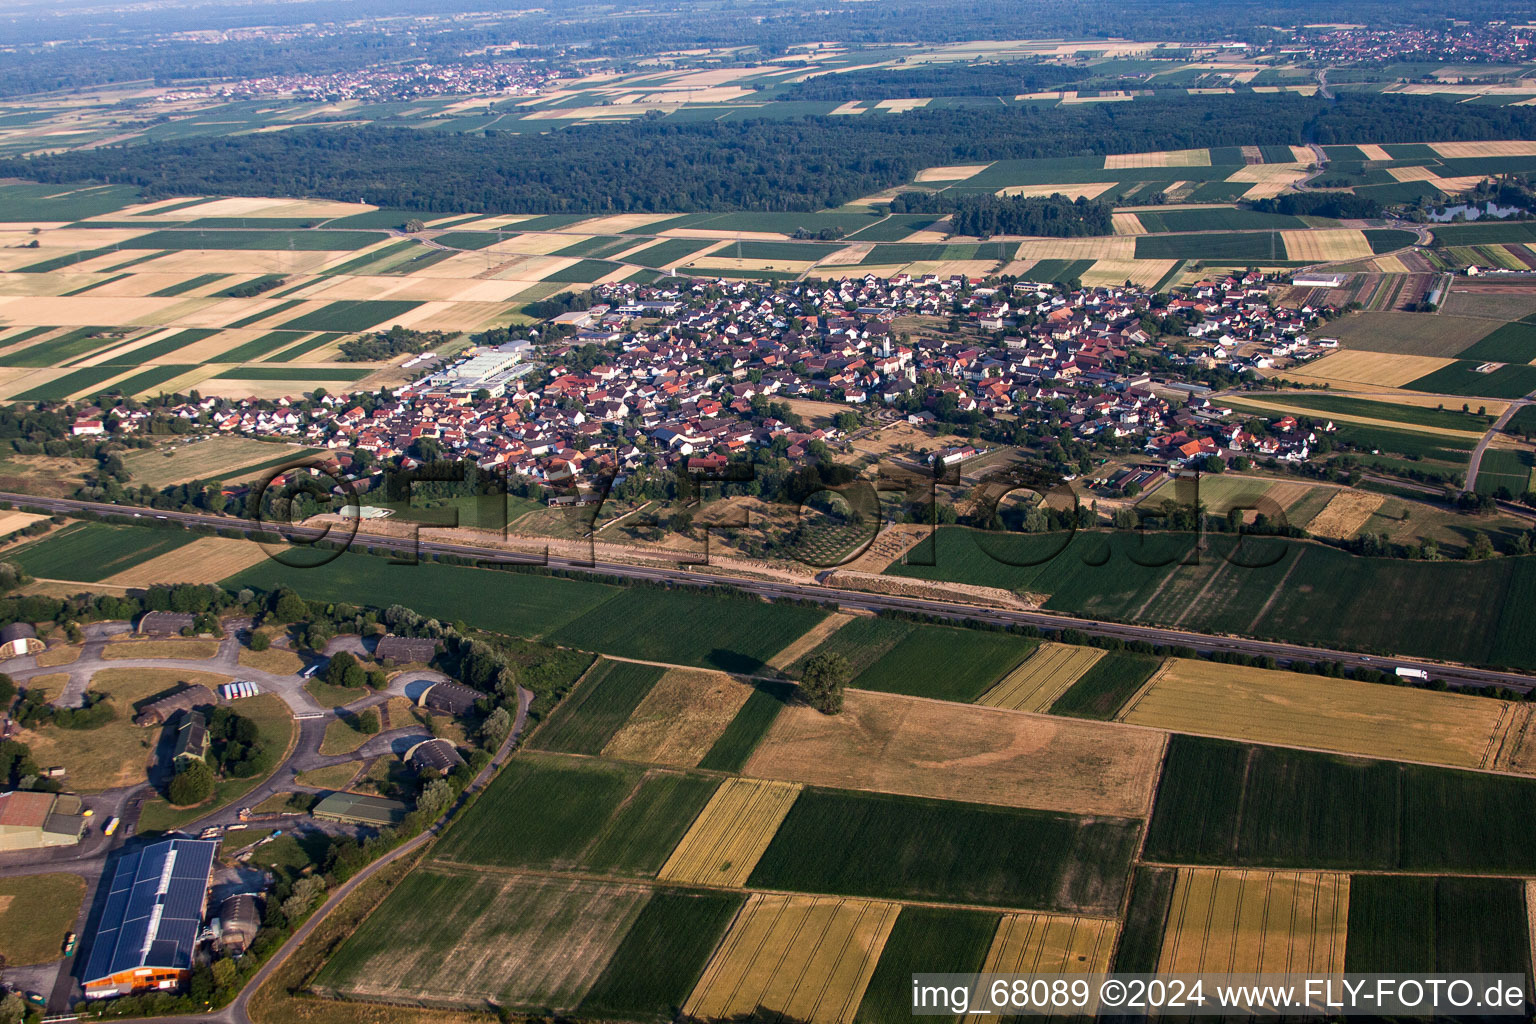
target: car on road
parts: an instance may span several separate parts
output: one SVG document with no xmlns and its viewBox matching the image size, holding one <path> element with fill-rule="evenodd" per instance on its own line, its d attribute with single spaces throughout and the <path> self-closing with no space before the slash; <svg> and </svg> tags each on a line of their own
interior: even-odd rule
<svg viewBox="0 0 1536 1024">
<path fill-rule="evenodd" d="M 71 930 L 66 937 L 63 947 L 63 956 L 68 957 L 73 956 L 76 950 L 77 944 L 77 934 Z"/>
<path fill-rule="evenodd" d="M 103 829 L 103 835 L 108 836 L 112 836 L 116 831 L 120 823 L 120 818 L 115 816 L 111 818 Z"/>
</svg>

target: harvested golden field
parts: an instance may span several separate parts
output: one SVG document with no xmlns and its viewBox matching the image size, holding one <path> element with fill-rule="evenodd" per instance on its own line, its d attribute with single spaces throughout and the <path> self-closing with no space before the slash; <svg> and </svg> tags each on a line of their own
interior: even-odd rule
<svg viewBox="0 0 1536 1024">
<path fill-rule="evenodd" d="M 260 652 L 243 648 L 239 650 L 237 657 L 238 664 L 278 675 L 299 673 L 305 667 L 302 658 L 292 651 L 274 647 Z"/>
<path fill-rule="evenodd" d="M 645 696 L 626 722 L 601 751 L 603 757 L 688 767 L 697 765 L 752 693 L 752 687 L 724 673 L 680 668 L 667 671 Z"/>
<path fill-rule="evenodd" d="M 1444 358 L 1357 350 L 1337 352 L 1285 372 L 1286 379 L 1307 379 L 1397 388 L 1450 364 L 1452 360 Z"/>
<path fill-rule="evenodd" d="M 1393 158 L 1380 145 L 1366 144 L 1356 146 L 1365 157 L 1365 159 L 1374 161 L 1378 160 L 1383 161 L 1389 161 Z"/>
<path fill-rule="evenodd" d="M 1016 254 L 1016 259 L 1064 259 L 1068 260 L 1095 259 L 1134 260 L 1136 239 L 1128 236 L 1100 236 L 1051 239 L 1029 239 L 1021 242 Z"/>
<path fill-rule="evenodd" d="M 928 168 L 919 172 L 914 180 L 918 183 L 936 181 L 955 181 L 967 179 L 974 176 L 987 168 L 991 164 L 975 164 L 971 165 L 953 165 Z"/>
<path fill-rule="evenodd" d="M 783 669 L 812 651 L 839 629 L 853 619 L 852 613 L 836 612 L 829 615 L 810 630 L 769 659 L 766 663 L 769 668 Z"/>
<path fill-rule="evenodd" d="M 1395 179 L 1400 182 L 1431 181 L 1437 177 L 1436 173 L 1431 168 L 1419 166 L 1411 166 L 1407 167 L 1386 167 L 1387 172 Z"/>
<path fill-rule="evenodd" d="M 1228 176 L 1227 181 L 1237 183 L 1247 183 L 1251 186 L 1240 198 L 1248 200 L 1274 197 L 1284 191 L 1296 182 L 1305 178 L 1309 172 L 1303 165 L 1289 163 L 1247 165 Z"/>
<path fill-rule="evenodd" d="M 1048 642 L 1042 644 L 1027 659 L 977 700 L 978 704 L 1015 710 L 1043 713 L 1080 677 L 1103 655 L 1103 651 L 1094 648 Z"/>
<path fill-rule="evenodd" d="M 241 468 L 270 461 L 288 454 L 297 457 L 302 449 L 294 446 L 239 437 L 218 436 L 190 443 L 133 450 L 124 453 L 123 462 L 136 484 L 143 484 L 157 489 L 194 480 L 233 480 Z"/>
<path fill-rule="evenodd" d="M 268 555 L 260 545 L 251 540 L 217 537 L 202 537 L 184 546 L 116 574 L 102 581 L 110 585 L 128 587 L 144 587 L 164 583 L 215 583 L 262 561 Z"/>
<path fill-rule="evenodd" d="M 812 1024 L 850 1024 L 901 907 L 899 904 L 862 899 L 754 894 L 738 915 L 683 1008 L 686 1018 L 722 1020 L 736 1015 L 778 1015 Z"/>
<path fill-rule="evenodd" d="M 1340 489 L 1319 514 L 1308 523 L 1307 531 L 1316 536 L 1334 539 L 1346 539 L 1354 535 L 1383 503 L 1384 496 L 1347 489 Z"/>
<path fill-rule="evenodd" d="M 1171 658 L 1120 716 L 1121 721 L 1161 729 L 1272 744 L 1309 747 L 1349 754 L 1476 768 L 1490 763 L 1505 706 L 1500 702 L 1461 694 L 1310 676 L 1291 672 Z"/>
<path fill-rule="evenodd" d="M 1147 230 L 1135 213 L 1114 213 L 1112 217 L 1113 229 L 1115 235 L 1127 235 L 1131 236 L 1145 234 Z"/>
<path fill-rule="evenodd" d="M 1224 973 L 1341 973 L 1344 969 L 1350 877 L 1344 873 L 1180 868 L 1177 875 L 1158 966 L 1159 973 L 1209 972 Z"/>
<path fill-rule="evenodd" d="M 103 646 L 102 657 L 107 660 L 152 659 L 190 660 L 205 660 L 218 655 L 218 641 L 197 639 L 131 640 L 110 641 Z"/>
<path fill-rule="evenodd" d="M 1081 274 L 1082 283 L 1087 286 L 1118 287 L 1129 281 L 1138 286 L 1150 288 L 1158 283 L 1173 267 L 1176 261 L 1169 259 L 1101 259 Z"/>
<path fill-rule="evenodd" d="M 1118 186 L 1116 182 L 1040 184 L 1008 186 L 998 190 L 994 193 L 999 196 L 1048 196 L 1059 194 L 1074 201 L 1079 198 L 1096 199 L 1105 192 Z"/>
<path fill-rule="evenodd" d="M 1210 153 L 1208 149 L 1184 149 L 1178 150 L 1109 155 L 1105 157 L 1104 169 L 1130 169 L 1199 166 L 1211 166 Z"/>
<path fill-rule="evenodd" d="M 660 881 L 740 887 L 744 885 L 802 788 L 797 784 L 730 778 L 721 784 L 657 874 Z"/>
<path fill-rule="evenodd" d="M 35 522 L 48 518 L 43 515 L 17 511 L 2 511 L 0 515 L 0 537 L 5 537 Z"/>
<path fill-rule="evenodd" d="M 743 774 L 815 785 L 1078 813 L 1135 816 L 1144 814 L 1155 783 L 1163 746 L 1161 735 L 1091 721 L 1030 715 L 1015 711 L 850 689 L 842 715 L 826 716 L 805 705 L 784 708 L 743 769 Z"/>
<path fill-rule="evenodd" d="M 1120 925 L 1114 920 L 1050 914 L 1019 913 L 1003 915 L 982 969 L 982 973 L 1061 974 L 1108 972 Z"/>
<path fill-rule="evenodd" d="M 1518 140 L 1503 141 L 1459 142 L 1429 143 L 1430 148 L 1443 158 L 1467 158 L 1490 157 L 1523 156 L 1536 155 L 1536 141 Z"/>
<path fill-rule="evenodd" d="M 1288 259 L 1315 262 L 1330 262 L 1354 259 L 1369 259 L 1374 253 L 1361 231 L 1350 229 L 1297 229 L 1281 231 Z"/>
</svg>

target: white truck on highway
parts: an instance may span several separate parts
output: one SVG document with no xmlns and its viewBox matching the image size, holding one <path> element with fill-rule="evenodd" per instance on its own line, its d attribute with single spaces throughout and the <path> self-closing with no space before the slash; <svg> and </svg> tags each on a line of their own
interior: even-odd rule
<svg viewBox="0 0 1536 1024">
<path fill-rule="evenodd" d="M 1399 666 L 1395 670 L 1395 674 L 1400 678 L 1428 682 L 1430 677 L 1427 671 L 1423 669 Z"/>
</svg>

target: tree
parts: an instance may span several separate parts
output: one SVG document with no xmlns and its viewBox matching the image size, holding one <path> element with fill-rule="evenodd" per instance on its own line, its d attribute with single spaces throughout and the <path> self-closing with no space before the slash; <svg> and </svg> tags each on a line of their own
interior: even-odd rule
<svg viewBox="0 0 1536 1024">
<path fill-rule="evenodd" d="M 348 677 L 356 670 L 363 675 L 363 679 L 355 684 L 360 686 L 366 679 L 366 674 L 362 669 L 360 664 L 354 655 L 346 651 L 341 651 L 332 656 L 325 669 L 324 678 L 327 683 L 334 686 L 350 686 L 354 684 L 348 682 Z"/>
<path fill-rule="evenodd" d="M 294 885 L 290 897 L 282 903 L 282 910 L 290 923 L 295 922 L 310 910 L 324 893 L 327 887 L 324 877 L 319 875 L 310 875 L 299 879 Z"/>
<path fill-rule="evenodd" d="M 374 708 L 369 708 L 357 715 L 357 726 L 359 731 L 369 735 L 377 734 L 382 728 L 379 712 Z"/>
<path fill-rule="evenodd" d="M 308 607 L 301 597 L 294 592 L 285 590 L 279 596 L 274 606 L 273 616 L 278 622 L 287 623 L 299 621 L 308 617 Z"/>
<path fill-rule="evenodd" d="M 16 691 L 16 687 L 13 678 L 6 674 L 0 672 L 0 708 L 7 707 L 15 695 Z"/>
<path fill-rule="evenodd" d="M 437 818 L 448 806 L 453 798 L 453 790 L 449 783 L 440 777 L 427 783 L 416 802 L 416 809 L 424 813 L 429 820 Z"/>
<path fill-rule="evenodd" d="M 208 798 L 212 793 L 215 781 L 213 771 L 200 758 L 184 761 L 170 782 L 167 794 L 171 804 L 178 806 L 188 806 L 200 803 Z"/>
<path fill-rule="evenodd" d="M 843 705 L 843 691 L 851 676 L 851 668 L 846 657 L 836 653 L 822 653 L 811 656 L 805 664 L 800 682 L 801 691 L 809 704 L 823 714 L 834 715 L 841 712 Z"/>
<path fill-rule="evenodd" d="M 484 721 L 480 727 L 479 734 L 482 746 L 489 750 L 496 750 L 506 737 L 512 726 L 512 719 L 505 707 L 497 707 Z"/>
<path fill-rule="evenodd" d="M 272 644 L 270 638 L 267 633 L 260 632 L 256 632 L 251 635 L 249 645 L 249 649 L 254 652 L 260 652 L 268 650 Z"/>
</svg>

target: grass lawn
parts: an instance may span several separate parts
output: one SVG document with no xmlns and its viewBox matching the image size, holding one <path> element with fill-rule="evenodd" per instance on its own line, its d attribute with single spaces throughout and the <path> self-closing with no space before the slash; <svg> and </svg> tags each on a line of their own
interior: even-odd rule
<svg viewBox="0 0 1536 1024">
<path fill-rule="evenodd" d="M 250 778 L 221 780 L 216 783 L 213 796 L 202 804 L 187 808 L 175 808 L 162 798 L 154 798 L 145 803 L 139 822 L 139 833 L 174 830 L 239 800 L 267 778 L 271 771 Z M 251 719 L 256 723 L 261 741 L 273 754 L 273 770 L 284 760 L 298 733 L 287 706 L 276 694 L 261 694 L 240 701 L 236 708 L 240 714 Z"/>
<path fill-rule="evenodd" d="M 339 718 L 327 725 L 320 747 L 320 754 L 328 756 L 351 753 L 359 748 L 375 734 L 365 733 L 353 728 L 346 719 Z"/>
<path fill-rule="evenodd" d="M 368 696 L 370 692 L 366 687 L 345 687 L 332 685 L 317 677 L 309 680 L 304 685 L 305 690 L 325 707 L 341 707 Z"/>
<path fill-rule="evenodd" d="M 238 661 L 240 665 L 275 674 L 296 674 L 304 668 L 303 659 L 293 651 L 276 648 L 271 648 L 259 652 L 243 648 L 238 653 Z"/>
<path fill-rule="evenodd" d="M 358 774 L 362 766 L 362 761 L 349 761 L 312 770 L 298 775 L 295 780 L 303 785 L 324 789 L 338 790 L 347 786 Z"/>
<path fill-rule="evenodd" d="M 45 963 L 60 959 L 66 934 L 73 929 L 85 891 L 84 878 L 68 872 L 0 878 L 0 955 L 9 966 Z"/>
<path fill-rule="evenodd" d="M 206 660 L 217 656 L 219 645 L 217 641 L 194 639 L 169 639 L 165 640 L 123 640 L 109 642 L 103 646 L 102 657 L 107 660 L 154 659 L 181 660 Z"/>
<path fill-rule="evenodd" d="M 183 683 L 201 683 L 213 688 L 230 677 L 211 673 L 170 669 L 112 668 L 96 672 L 88 688 L 106 694 L 113 704 L 114 719 L 95 729 L 73 730 L 47 725 L 36 731 L 24 730 L 19 738 L 31 748 L 36 761 L 42 766 L 61 765 L 66 768 L 65 787 L 73 792 L 89 793 L 143 782 L 160 736 L 160 729 L 135 727 L 132 722 L 136 703 L 178 688 Z"/>
</svg>

